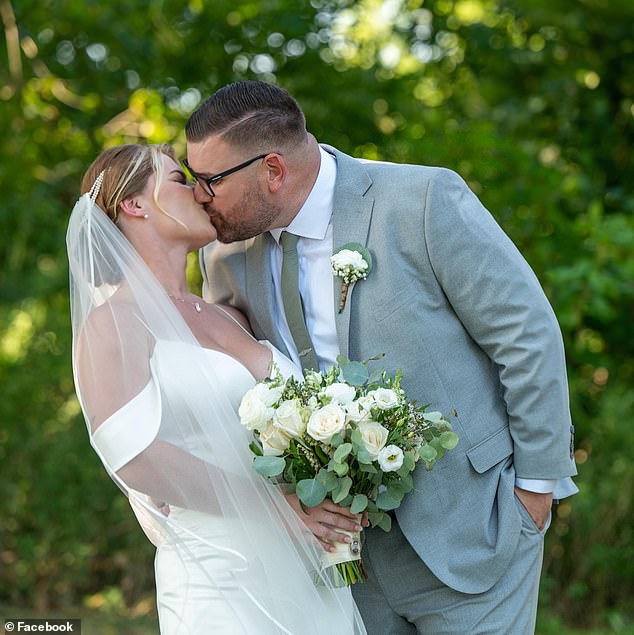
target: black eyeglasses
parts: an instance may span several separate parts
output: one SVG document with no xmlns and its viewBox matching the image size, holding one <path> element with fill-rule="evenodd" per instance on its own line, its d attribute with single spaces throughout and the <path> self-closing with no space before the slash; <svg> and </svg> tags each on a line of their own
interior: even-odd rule
<svg viewBox="0 0 634 635">
<path fill-rule="evenodd" d="M 229 175 L 242 169 L 250 165 L 256 161 L 265 158 L 269 153 L 265 153 L 257 156 L 236 166 L 210 177 L 203 177 L 192 170 L 186 159 L 182 161 L 188 171 L 191 175 L 200 185 L 205 192 L 215 198 L 215 194 L 212 188 L 212 184 L 217 182 Z"/>
</svg>

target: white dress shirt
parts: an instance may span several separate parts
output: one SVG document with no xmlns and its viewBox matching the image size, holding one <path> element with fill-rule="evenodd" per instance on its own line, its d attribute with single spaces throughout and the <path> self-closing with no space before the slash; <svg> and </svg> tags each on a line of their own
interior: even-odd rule
<svg viewBox="0 0 634 635">
<path fill-rule="evenodd" d="M 297 246 L 299 275 L 298 280 L 300 294 L 304 307 L 306 324 L 318 361 L 320 370 L 324 371 L 333 366 L 339 353 L 335 321 L 334 290 L 334 279 L 329 261 L 333 251 L 332 209 L 336 174 L 336 159 L 320 147 L 321 160 L 319 172 L 315 184 L 299 212 L 287 228 L 271 230 L 271 234 L 278 247 L 271 250 L 271 268 L 275 292 L 274 311 L 275 324 L 294 362 L 300 366 L 298 353 L 289 329 L 283 307 L 281 280 L 282 249 L 280 243 L 281 232 L 287 231 L 299 237 Z"/>
<path fill-rule="evenodd" d="M 270 230 L 277 247 L 271 250 L 270 261 L 275 293 L 274 304 L 274 322 L 294 363 L 301 366 L 297 349 L 291 335 L 284 313 L 281 286 L 281 273 L 282 253 L 280 238 L 283 231 L 287 231 L 299 237 L 297 246 L 298 258 L 298 285 L 304 307 L 306 324 L 321 370 L 326 371 L 334 364 L 340 352 L 336 332 L 334 297 L 334 277 L 331 270 L 330 259 L 333 252 L 333 237 L 332 214 L 337 167 L 335 157 L 320 147 L 321 162 L 317 179 L 309 195 L 296 216 L 287 228 Z M 538 493 L 552 493 L 555 499 L 567 497 L 579 491 L 571 478 L 556 480 L 544 480 L 516 478 L 516 485 L 522 489 Z"/>
</svg>

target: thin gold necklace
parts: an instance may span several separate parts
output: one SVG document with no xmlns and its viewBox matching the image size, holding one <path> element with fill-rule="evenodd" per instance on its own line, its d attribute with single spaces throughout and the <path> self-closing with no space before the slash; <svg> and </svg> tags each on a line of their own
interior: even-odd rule
<svg viewBox="0 0 634 635">
<path fill-rule="evenodd" d="M 173 299 L 181 302 L 185 304 L 189 304 L 192 305 L 197 313 L 201 313 L 202 309 L 200 302 L 197 300 L 195 301 L 182 299 L 175 296 L 171 294 L 168 294 L 169 297 Z"/>
</svg>

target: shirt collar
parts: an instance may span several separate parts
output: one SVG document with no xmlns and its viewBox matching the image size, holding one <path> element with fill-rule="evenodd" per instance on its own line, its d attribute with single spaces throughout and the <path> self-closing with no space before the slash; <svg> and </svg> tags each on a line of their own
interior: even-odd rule
<svg viewBox="0 0 634 635">
<path fill-rule="evenodd" d="M 300 237 L 319 240 L 324 238 L 331 220 L 337 167 L 335 157 L 326 151 L 320 145 L 320 165 L 317 178 L 307 198 L 297 214 L 288 227 L 270 230 L 270 234 L 278 244 L 282 231 L 287 231 Z"/>
</svg>

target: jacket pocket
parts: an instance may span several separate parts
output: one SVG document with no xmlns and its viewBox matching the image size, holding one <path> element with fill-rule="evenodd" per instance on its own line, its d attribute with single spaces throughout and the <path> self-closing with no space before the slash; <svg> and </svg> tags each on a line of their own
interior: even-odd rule
<svg viewBox="0 0 634 635">
<path fill-rule="evenodd" d="M 513 454 L 513 444 L 508 427 L 503 427 L 479 443 L 468 450 L 466 454 L 472 466 L 476 472 L 482 474 Z"/>
</svg>

